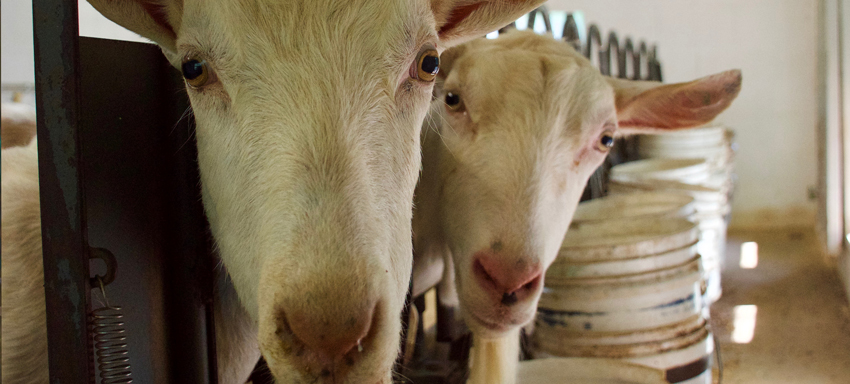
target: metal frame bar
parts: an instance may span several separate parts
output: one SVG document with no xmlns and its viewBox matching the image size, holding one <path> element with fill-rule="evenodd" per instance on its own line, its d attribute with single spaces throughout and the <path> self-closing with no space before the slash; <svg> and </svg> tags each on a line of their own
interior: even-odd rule
<svg viewBox="0 0 850 384">
<path fill-rule="evenodd" d="M 83 192 L 81 185 L 80 147 L 78 126 L 79 112 L 79 92 L 78 5 L 76 0 L 33 0 L 33 18 L 36 94 L 38 147 L 45 293 L 46 297 L 50 383 L 79 383 L 83 377 L 93 383 L 88 316 L 90 309 L 89 264 L 87 254 L 87 238 Z"/>
</svg>

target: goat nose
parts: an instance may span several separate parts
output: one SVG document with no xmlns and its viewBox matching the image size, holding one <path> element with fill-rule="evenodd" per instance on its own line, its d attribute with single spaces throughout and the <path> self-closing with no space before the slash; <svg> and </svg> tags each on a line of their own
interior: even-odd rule
<svg viewBox="0 0 850 384">
<path fill-rule="evenodd" d="M 540 285 L 542 278 L 542 269 L 538 266 L 533 266 L 527 263 L 509 263 L 490 254 L 483 253 L 476 256 L 473 266 L 473 272 L 481 286 L 504 305 L 510 306 L 518 302 L 524 301 L 532 295 Z"/>
<path fill-rule="evenodd" d="M 362 341 L 368 337 L 372 326 L 375 309 L 373 305 L 371 309 L 354 313 L 330 313 L 334 320 L 330 321 L 316 318 L 305 313 L 286 313 L 285 316 L 292 333 L 298 340 L 302 342 L 309 355 L 313 355 L 322 365 L 331 365 L 355 350 L 362 351 Z"/>
</svg>

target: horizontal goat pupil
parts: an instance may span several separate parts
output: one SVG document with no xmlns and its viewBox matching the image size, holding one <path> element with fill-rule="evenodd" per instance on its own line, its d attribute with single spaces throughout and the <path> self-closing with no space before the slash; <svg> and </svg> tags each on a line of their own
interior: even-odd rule
<svg viewBox="0 0 850 384">
<path fill-rule="evenodd" d="M 203 63 L 196 60 L 190 60 L 182 65 L 182 69 L 184 77 L 190 80 L 194 79 L 203 74 Z"/>
<path fill-rule="evenodd" d="M 432 74 L 436 74 L 439 70 L 439 57 L 429 55 L 424 58 L 422 62 L 421 68 L 424 72 Z"/>
</svg>

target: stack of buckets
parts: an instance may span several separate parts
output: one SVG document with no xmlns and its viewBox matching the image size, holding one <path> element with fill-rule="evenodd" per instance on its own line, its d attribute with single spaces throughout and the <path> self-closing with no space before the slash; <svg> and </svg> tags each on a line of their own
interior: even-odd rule
<svg viewBox="0 0 850 384">
<path fill-rule="evenodd" d="M 546 273 L 544 290 L 540 300 L 533 335 L 533 345 L 537 357 L 574 357 L 615 358 L 656 368 L 666 372 L 666 380 L 671 383 L 711 384 L 711 354 L 714 348 L 713 340 L 706 326 L 704 298 L 705 289 L 701 259 L 697 252 L 701 229 L 690 220 L 699 214 L 695 200 L 686 194 L 663 192 L 645 192 L 626 195 L 610 196 L 580 204 L 558 256 Z"/>
<path fill-rule="evenodd" d="M 726 233 L 734 180 L 733 167 L 734 155 L 731 132 L 723 127 L 709 127 L 657 135 L 641 136 L 639 143 L 639 154 L 646 159 L 622 164 L 612 168 L 609 190 L 612 195 L 640 191 L 674 191 L 688 194 L 696 200 L 696 213 L 692 219 L 698 224 L 700 231 L 698 250 L 702 257 L 707 290 L 705 300 L 709 305 L 721 297 L 720 273 L 725 254 Z"/>
</svg>

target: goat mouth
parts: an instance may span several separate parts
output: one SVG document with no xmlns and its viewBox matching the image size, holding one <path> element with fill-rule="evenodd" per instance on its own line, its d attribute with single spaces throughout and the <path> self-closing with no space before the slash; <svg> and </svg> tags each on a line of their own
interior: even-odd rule
<svg viewBox="0 0 850 384">
<path fill-rule="evenodd" d="M 495 316 L 486 317 L 479 311 L 470 310 L 467 312 L 473 321 L 490 332 L 503 333 L 524 325 L 532 320 L 534 311 L 530 314 L 523 311 L 518 311 L 506 310 L 503 308 L 495 308 Z M 486 310 L 484 313 L 488 313 Z"/>
<path fill-rule="evenodd" d="M 471 316 L 477 323 L 485 328 L 490 331 L 499 332 L 506 332 L 516 326 L 510 320 L 502 322 L 489 320 L 482 317 L 476 313 L 470 312 Z"/>
</svg>

